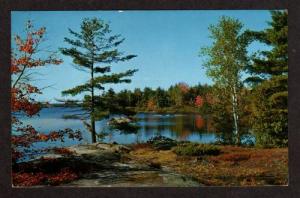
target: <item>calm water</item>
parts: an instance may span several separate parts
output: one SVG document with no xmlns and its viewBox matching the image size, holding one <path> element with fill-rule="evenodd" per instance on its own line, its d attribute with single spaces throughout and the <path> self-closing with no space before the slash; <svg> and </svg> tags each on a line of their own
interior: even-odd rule
<svg viewBox="0 0 300 198">
<path fill-rule="evenodd" d="M 201 115 L 189 114 L 168 114 L 146 113 L 140 113 L 136 115 L 137 119 L 137 123 L 140 127 L 136 133 L 129 134 L 121 131 L 109 129 L 107 125 L 108 118 L 97 122 L 96 123 L 96 128 L 97 132 L 104 131 L 109 134 L 104 140 L 104 142 L 115 142 L 123 144 L 127 144 L 146 141 L 152 137 L 157 135 L 161 135 L 178 140 L 188 140 L 194 142 L 208 143 L 216 141 L 216 135 L 209 131 L 209 123 L 206 122 Z M 68 146 L 80 143 L 87 143 L 91 142 L 90 133 L 87 132 L 81 120 L 77 119 L 64 119 L 63 116 L 81 113 L 84 112 L 78 108 L 70 108 L 56 107 L 54 108 L 45 108 L 40 111 L 40 115 L 32 118 L 23 117 L 19 118 L 26 124 L 30 124 L 38 130 L 45 133 L 49 133 L 50 131 L 68 128 L 81 130 L 83 133 L 83 139 L 81 142 L 67 139 L 65 142 L 57 142 L 39 143 L 34 146 L 40 147 L 59 146 Z M 116 115 L 110 117 L 116 117 Z"/>
</svg>

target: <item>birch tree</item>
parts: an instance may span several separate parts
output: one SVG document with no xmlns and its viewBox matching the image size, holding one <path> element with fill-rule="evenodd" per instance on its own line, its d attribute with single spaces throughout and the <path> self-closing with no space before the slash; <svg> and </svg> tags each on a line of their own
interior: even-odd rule
<svg viewBox="0 0 300 198">
<path fill-rule="evenodd" d="M 206 58 L 203 65 L 206 70 L 207 74 L 213 81 L 220 91 L 221 90 L 223 92 L 218 94 L 224 94 L 228 95 L 229 102 L 232 108 L 231 112 L 233 119 L 233 133 L 236 138 L 236 143 L 239 144 L 240 143 L 239 124 L 239 99 L 240 89 L 242 85 L 241 74 L 244 68 L 247 64 L 247 53 L 246 49 L 247 45 L 247 39 L 245 39 L 241 31 L 243 26 L 241 22 L 235 19 L 227 17 L 222 16 L 217 25 L 212 25 L 209 27 L 210 37 L 213 41 L 211 46 L 208 46 L 201 49 L 200 55 Z"/>
</svg>

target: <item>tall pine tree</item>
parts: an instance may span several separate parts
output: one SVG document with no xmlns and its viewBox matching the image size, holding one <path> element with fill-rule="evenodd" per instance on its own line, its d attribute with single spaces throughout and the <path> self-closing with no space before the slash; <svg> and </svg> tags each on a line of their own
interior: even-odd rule
<svg viewBox="0 0 300 198">
<path fill-rule="evenodd" d="M 262 31 L 250 31 L 246 33 L 254 40 L 261 42 L 271 47 L 271 49 L 259 52 L 253 56 L 253 63 L 246 69 L 252 76 L 246 80 L 252 84 L 253 102 L 252 106 L 253 108 L 253 130 L 256 135 L 256 141 L 258 145 L 267 146 L 286 146 L 288 142 L 288 111 L 287 107 L 288 91 L 288 86 L 287 82 L 288 78 L 288 30 L 287 19 L 288 15 L 287 11 L 271 11 L 272 21 L 268 23 L 270 27 Z"/>
<path fill-rule="evenodd" d="M 92 138 L 92 142 L 96 142 L 96 131 L 95 127 L 96 115 L 96 90 L 100 91 L 104 89 L 104 85 L 108 83 L 129 83 L 132 81 L 127 78 L 133 75 L 138 70 L 128 70 L 122 73 L 111 73 L 111 64 L 130 60 L 137 55 L 129 55 L 125 56 L 116 48 L 125 40 L 119 35 L 112 35 L 108 24 L 101 20 L 96 18 L 88 19 L 89 18 L 83 20 L 80 33 L 69 29 L 69 31 L 73 38 L 65 38 L 64 41 L 72 46 L 69 48 L 61 48 L 60 50 L 63 54 L 72 58 L 76 68 L 90 72 L 90 78 L 88 82 L 62 92 L 63 95 L 70 95 L 74 96 L 83 93 L 88 93 L 88 97 L 90 100 L 87 106 L 87 110 L 90 116 L 90 124 L 86 123 L 85 124 L 91 133 Z"/>
</svg>

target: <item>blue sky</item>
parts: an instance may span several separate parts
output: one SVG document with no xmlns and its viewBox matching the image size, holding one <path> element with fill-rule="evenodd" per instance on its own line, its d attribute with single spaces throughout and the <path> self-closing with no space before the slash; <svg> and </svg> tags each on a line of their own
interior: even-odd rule
<svg viewBox="0 0 300 198">
<path fill-rule="evenodd" d="M 35 27 L 45 26 L 47 29 L 46 40 L 40 48 L 46 49 L 55 50 L 66 45 L 63 41 L 64 37 L 69 37 L 68 27 L 78 32 L 82 18 L 91 17 L 98 17 L 105 21 L 110 23 L 110 27 L 113 33 L 122 35 L 125 39 L 119 49 L 127 54 L 134 54 L 138 56 L 130 61 L 112 65 L 112 72 L 119 72 L 135 68 L 140 70 L 132 77 L 132 83 L 128 84 L 112 85 L 106 86 L 114 88 L 117 91 L 124 89 L 143 88 L 147 86 L 153 88 L 161 87 L 166 88 L 178 82 L 185 82 L 191 85 L 202 84 L 206 83 L 211 84 L 211 80 L 205 75 L 205 69 L 201 66 L 204 59 L 198 56 L 200 48 L 211 44 L 212 41 L 208 38 L 209 33 L 207 28 L 211 24 L 216 24 L 221 16 L 229 16 L 239 19 L 244 25 L 244 29 L 261 30 L 267 27 L 267 23 L 271 18 L 269 11 L 265 10 L 243 10 L 237 11 L 223 10 L 207 11 L 196 10 L 194 11 L 86 11 L 16 11 L 12 12 L 12 35 L 24 33 L 25 24 L 27 20 L 32 20 Z M 42 95 L 37 96 L 37 100 L 54 102 L 56 98 L 69 98 L 61 96 L 61 91 L 83 83 L 88 79 L 89 75 L 84 72 L 76 70 L 72 65 L 72 60 L 68 57 L 59 54 L 59 57 L 63 59 L 64 63 L 58 66 L 48 66 L 37 70 L 38 74 L 32 82 L 39 87 L 46 87 L 51 85 L 51 87 L 44 89 Z M 249 53 L 259 50 L 263 50 L 267 47 L 258 43 L 254 43 L 249 48 Z M 74 97 L 78 99 L 82 98 L 82 95 Z"/>
</svg>

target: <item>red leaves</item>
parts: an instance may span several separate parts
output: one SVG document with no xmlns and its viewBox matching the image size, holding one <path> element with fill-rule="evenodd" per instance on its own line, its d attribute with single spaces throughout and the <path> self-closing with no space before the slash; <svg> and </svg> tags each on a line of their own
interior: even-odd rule
<svg viewBox="0 0 300 198">
<path fill-rule="evenodd" d="M 32 37 L 32 34 L 28 33 L 27 38 L 25 41 L 26 42 L 21 42 L 21 45 L 19 45 L 19 51 L 22 51 L 26 53 L 32 54 L 34 50 L 34 44 L 35 44 Z"/>
<path fill-rule="evenodd" d="M 43 27 L 41 28 L 37 31 L 32 33 L 34 35 L 39 35 L 37 36 L 42 37 L 44 34 L 46 30 L 46 29 L 47 28 Z"/>
<path fill-rule="evenodd" d="M 12 135 L 11 140 L 12 144 L 16 147 L 30 147 L 33 143 L 38 142 L 56 141 L 57 140 L 64 141 L 64 137 L 66 136 L 71 139 L 76 139 L 81 140 L 82 138 L 81 132 L 79 130 L 75 131 L 72 130 L 68 128 L 63 130 L 53 131 L 48 134 L 45 134 L 37 132 L 32 126 L 28 125 L 25 127 L 19 127 L 15 130 L 22 133 L 21 135 Z"/>
<path fill-rule="evenodd" d="M 74 180 L 78 178 L 78 175 L 74 172 L 67 168 L 63 168 L 65 169 L 62 169 L 59 173 L 48 176 L 48 181 L 50 185 L 60 185 L 58 184 L 69 182 Z"/>
<path fill-rule="evenodd" d="M 32 58 L 37 54 L 38 47 L 41 43 L 42 42 L 42 38 L 44 35 L 46 30 L 45 26 L 40 28 L 41 29 L 35 30 L 30 20 L 28 23 L 26 29 L 26 34 L 25 38 L 23 38 L 18 35 L 16 35 L 14 39 L 17 47 L 16 52 L 11 54 L 11 73 L 14 75 L 23 75 L 23 72 L 25 68 L 30 68 L 35 67 L 44 66 L 47 64 L 51 64 L 58 65 L 62 63 L 62 59 L 57 59 L 51 54 L 48 58 L 42 59 L 39 58 L 37 59 Z"/>
<path fill-rule="evenodd" d="M 42 183 L 46 179 L 44 174 L 42 173 L 13 173 L 12 176 L 13 180 L 13 184 L 16 186 L 29 186 L 38 185 Z"/>
<path fill-rule="evenodd" d="M 28 75 L 24 77 L 26 70 L 35 67 L 41 67 L 47 64 L 52 64 L 57 65 L 62 63 L 62 59 L 55 59 L 52 53 L 46 59 L 34 58 L 38 56 L 37 52 L 39 44 L 42 42 L 42 38 L 45 34 L 46 28 L 43 27 L 35 31 L 32 24 L 29 20 L 26 27 L 26 34 L 25 39 L 15 35 L 16 51 L 11 53 L 11 68 L 12 80 L 16 80 L 12 82 L 11 95 L 11 109 L 12 113 L 23 113 L 28 117 L 30 117 L 38 114 L 41 108 L 40 104 L 34 100 L 33 95 L 42 93 L 38 87 L 34 86 L 29 83 L 31 79 L 28 79 Z M 16 162 L 25 155 L 25 150 L 30 152 L 33 151 L 37 153 L 41 151 L 35 150 L 31 147 L 34 142 L 43 142 L 60 140 L 64 142 L 64 136 L 74 139 L 76 138 L 80 140 L 82 139 L 80 131 L 75 131 L 68 129 L 53 131 L 48 134 L 44 134 L 36 131 L 31 125 L 23 126 L 22 122 L 19 121 L 16 116 L 12 116 L 12 121 L 13 127 L 18 135 L 12 135 L 11 140 L 12 146 L 13 162 Z M 40 183 L 42 179 L 42 175 L 38 174 L 33 177 L 27 174 L 23 175 L 18 175 L 17 179 L 21 181 L 25 178 L 32 178 L 32 181 L 28 183 L 24 182 L 24 185 L 30 185 Z"/>
<path fill-rule="evenodd" d="M 11 108 L 12 112 L 22 112 L 26 113 L 27 116 L 32 116 L 37 114 L 40 110 L 40 105 L 33 100 L 34 99 L 29 98 L 29 94 L 35 93 L 39 93 L 39 92 L 38 88 L 28 85 L 25 92 L 22 92 L 20 89 L 16 88 L 12 88 L 11 93 Z"/>
<path fill-rule="evenodd" d="M 18 60 L 15 60 L 12 56 L 11 59 L 11 74 L 15 74 L 21 72 L 21 70 L 17 61 Z"/>
<path fill-rule="evenodd" d="M 200 107 L 202 107 L 204 103 L 204 101 L 202 97 L 198 95 L 195 99 L 195 106 Z"/>
<path fill-rule="evenodd" d="M 201 115 L 196 115 L 195 120 L 195 125 L 197 129 L 202 129 L 204 126 L 205 122 Z"/>
<path fill-rule="evenodd" d="M 74 180 L 78 178 L 78 175 L 70 169 L 68 168 L 63 168 L 62 170 L 56 173 L 49 174 L 41 172 L 33 173 L 23 173 L 21 172 L 12 174 L 13 180 L 13 184 L 16 186 L 25 186 L 44 185 L 60 185 L 58 184 L 69 182 Z"/>
<path fill-rule="evenodd" d="M 15 36 L 15 42 L 18 47 L 18 50 L 27 54 L 33 54 L 36 48 L 40 42 L 42 38 L 45 33 L 45 27 L 43 27 L 37 30 L 34 30 L 31 21 L 27 21 L 29 22 L 27 23 L 31 25 L 27 25 L 27 30 L 26 28 L 27 34 L 26 38 L 22 39 L 19 35 Z"/>
</svg>

